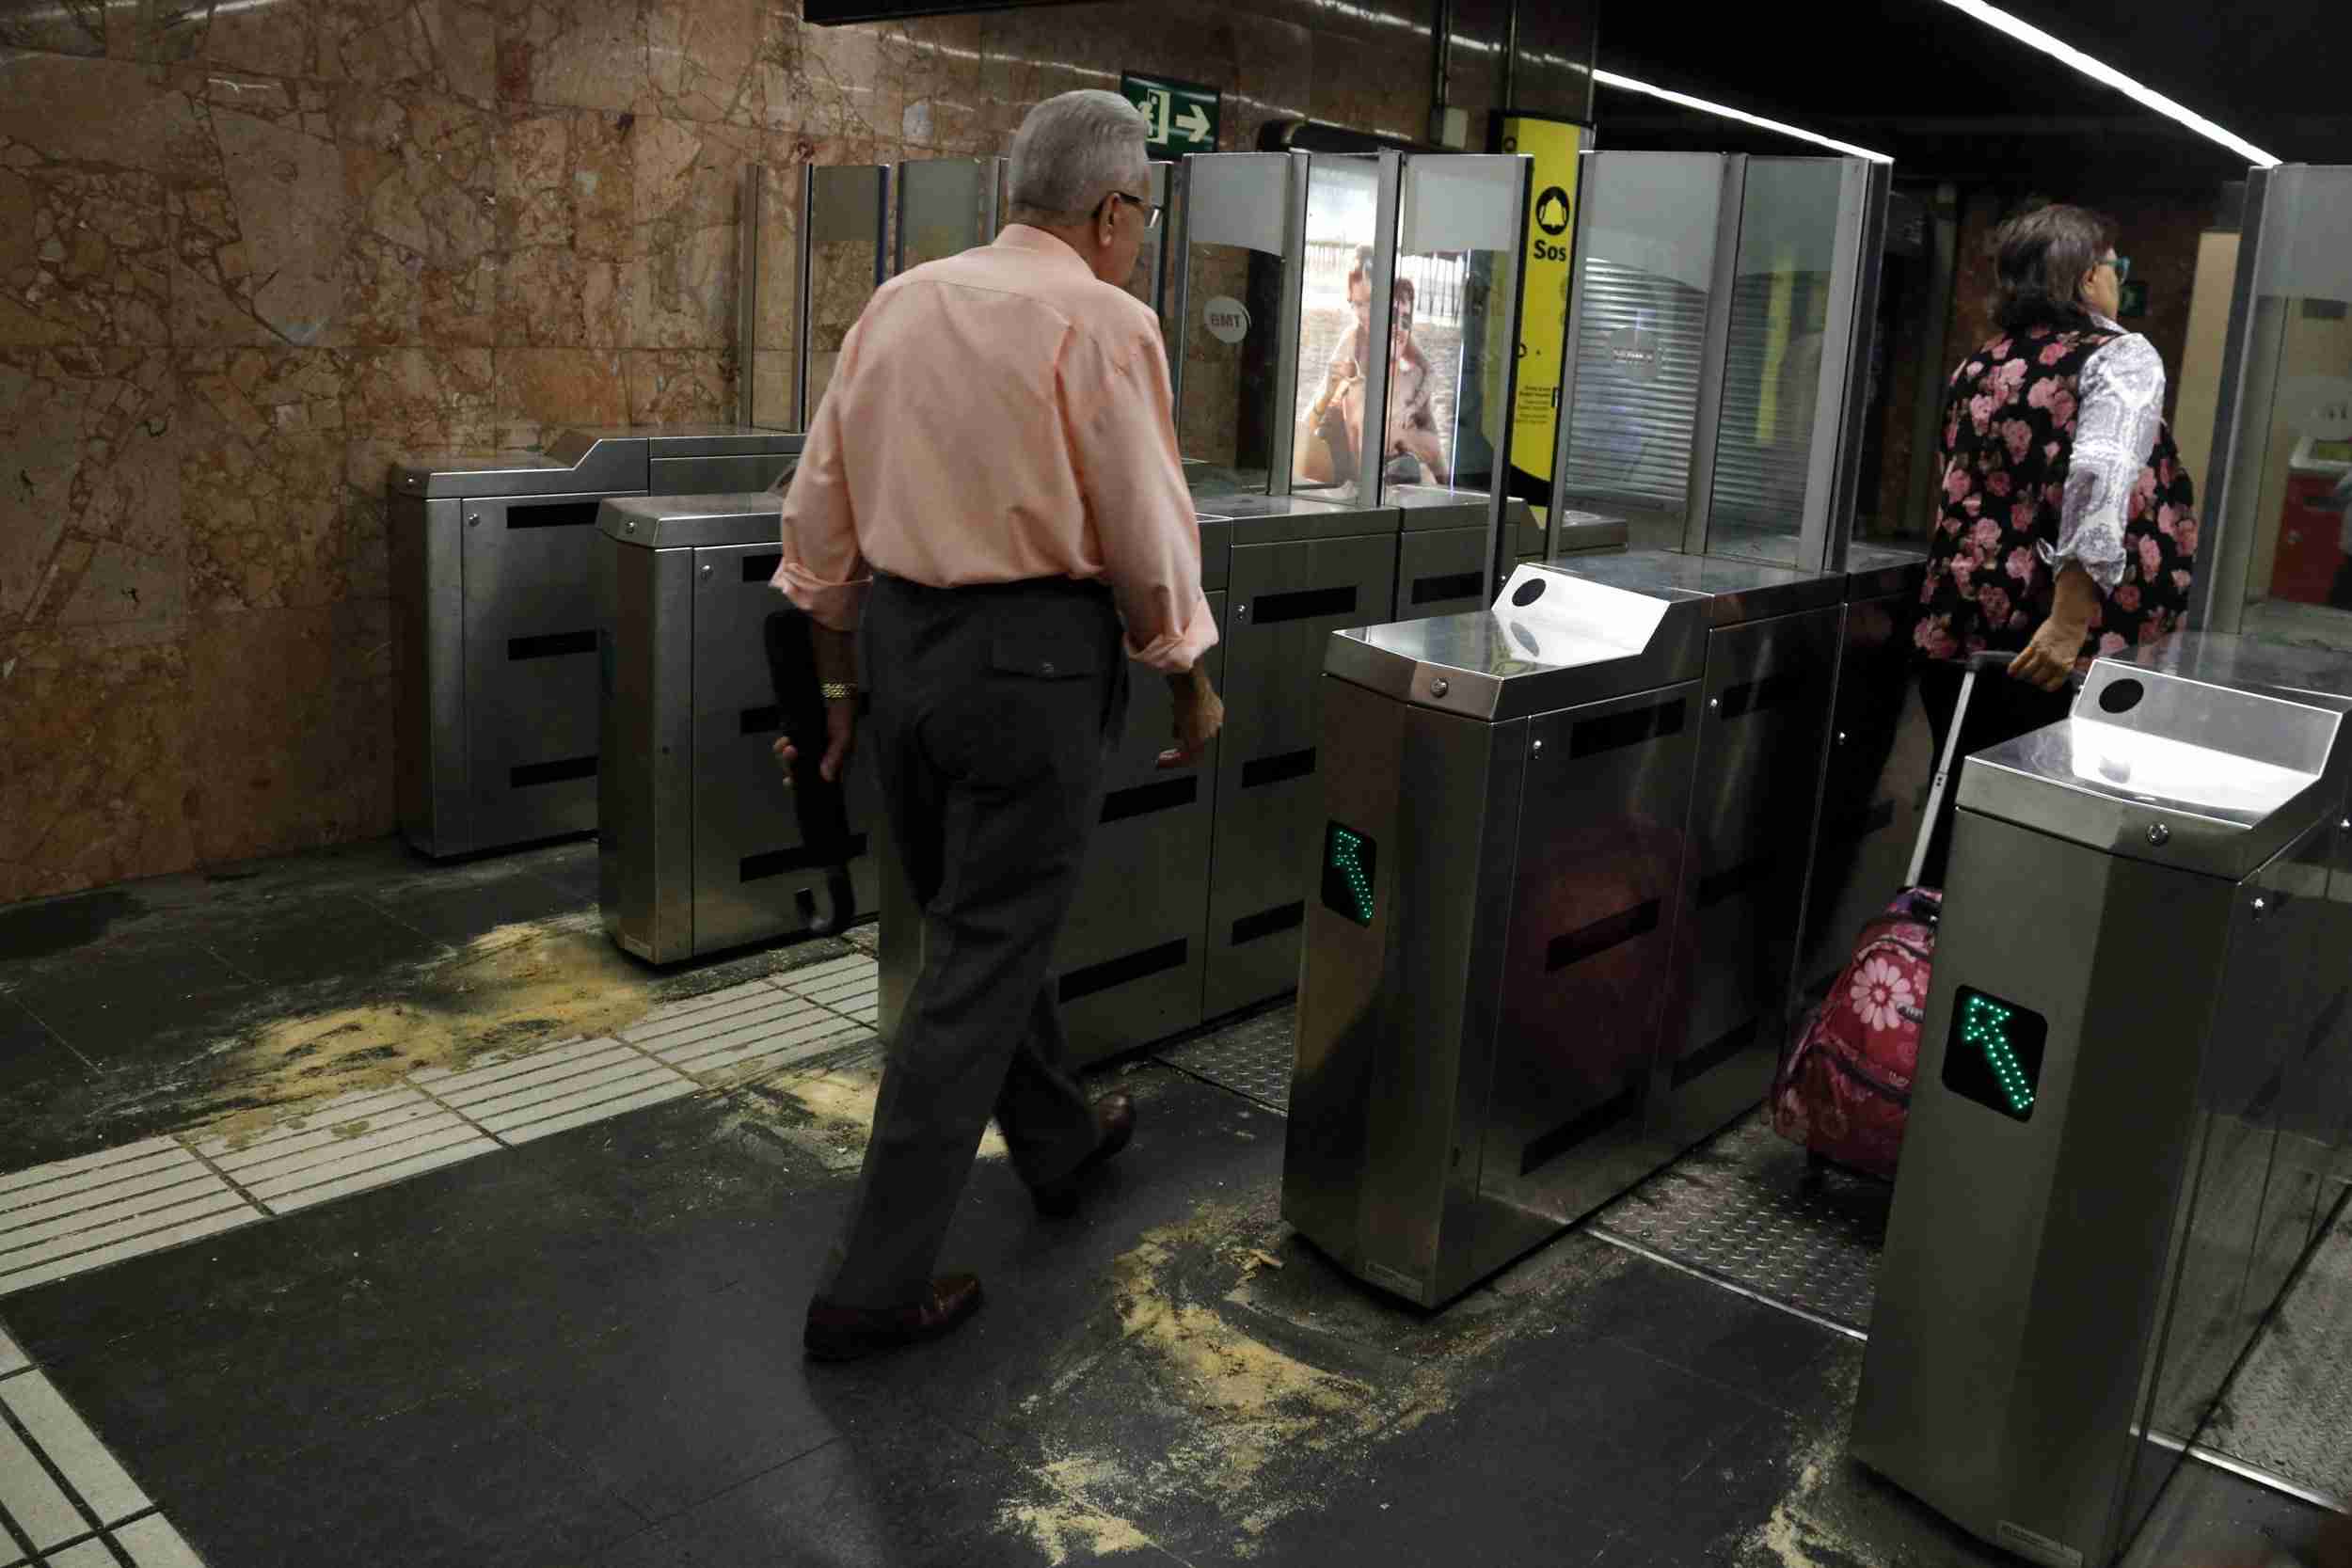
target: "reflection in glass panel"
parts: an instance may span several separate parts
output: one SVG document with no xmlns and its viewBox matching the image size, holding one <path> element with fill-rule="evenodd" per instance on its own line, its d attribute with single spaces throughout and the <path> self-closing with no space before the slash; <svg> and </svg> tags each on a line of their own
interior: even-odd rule
<svg viewBox="0 0 2352 1568">
<path fill-rule="evenodd" d="M 848 334 L 875 291 L 877 269 L 882 265 L 881 238 L 887 172 L 877 166 L 814 167 L 809 173 L 806 408 L 813 421 Z"/>
<path fill-rule="evenodd" d="M 1369 355 L 1372 255 L 1377 231 L 1378 163 L 1369 157 L 1316 156 L 1310 166 L 1293 457 L 1294 490 L 1343 500 L 1358 499 Z M 1401 304 L 1407 294 L 1402 279 L 1396 292 Z M 1400 458 L 1400 471 L 1413 461 Z"/>
<path fill-rule="evenodd" d="M 1565 504 L 1627 515 L 1634 546 L 1681 548 L 1723 179 L 1723 160 L 1715 155 L 1617 152 L 1592 155 L 1583 177 L 1585 202 L 1574 276 L 1577 309 L 1574 379 L 1562 491 Z"/>
<path fill-rule="evenodd" d="M 1188 480 L 1197 496 L 1267 492 L 1270 428 L 1282 412 L 1274 407 L 1281 356 L 1276 341 L 1287 278 L 1284 253 L 1292 175 L 1290 158 L 1281 154 L 1214 154 L 1187 159 L 1183 194 L 1187 277 L 1178 434 Z"/>
<path fill-rule="evenodd" d="M 2352 167 L 2287 167 L 2273 172 L 2264 214 L 2253 306 L 2255 314 L 2240 396 L 2237 445 L 2231 454 L 2229 537 L 2233 556 L 2245 540 L 2243 629 L 2248 633 L 2352 649 Z"/>
<path fill-rule="evenodd" d="M 1707 546 L 1708 553 L 1794 565 L 1804 515 L 1836 255 L 1842 164 L 1837 160 L 1752 158 L 1745 180 Z"/>
<path fill-rule="evenodd" d="M 1496 482 L 1496 456 L 1505 419 L 1518 336 L 1514 309 L 1521 262 L 1520 211 L 1526 178 L 1524 161 L 1514 157 L 1453 155 L 1409 159 L 1403 171 L 1388 422 L 1388 499 L 1408 506 L 1448 504 L 1488 496 Z"/>
</svg>

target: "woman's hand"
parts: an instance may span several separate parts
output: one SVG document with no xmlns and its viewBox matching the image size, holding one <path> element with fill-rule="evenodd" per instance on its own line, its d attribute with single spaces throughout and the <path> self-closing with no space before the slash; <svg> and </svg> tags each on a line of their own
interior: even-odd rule
<svg viewBox="0 0 2352 1568">
<path fill-rule="evenodd" d="M 2098 588 L 2079 562 L 2068 562 L 2056 581 L 2053 610 L 2007 671 L 2011 678 L 2053 693 L 2064 688 L 2070 679 L 2099 603 Z"/>
</svg>

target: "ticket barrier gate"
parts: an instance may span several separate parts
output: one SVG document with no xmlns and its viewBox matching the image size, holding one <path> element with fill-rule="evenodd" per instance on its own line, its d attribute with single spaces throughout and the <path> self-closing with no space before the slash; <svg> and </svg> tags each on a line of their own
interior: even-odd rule
<svg viewBox="0 0 2352 1568">
<path fill-rule="evenodd" d="M 1853 1433 L 1855 1456 L 1981 1538 L 2045 1565 L 2107 1564 L 2130 1540 L 2312 1239 L 2321 1194 L 2283 1151 L 2286 1107 L 2324 1101 L 2341 1076 L 2346 946 L 2344 803 L 2352 768 L 2344 679 L 2328 694 L 2243 689 L 2105 658 L 2095 663 L 2068 721 L 1969 758 L 1963 768 L 1944 918 Z"/>
<path fill-rule="evenodd" d="M 833 914 L 828 879 L 844 847 L 858 914 L 877 909 L 877 869 L 869 834 L 877 814 L 869 768 L 854 761 L 846 785 L 850 839 L 842 847 L 811 843 L 771 749 L 783 727 L 762 633 L 783 600 L 769 585 L 781 559 L 775 495 L 755 493 L 612 499 L 601 506 L 593 583 L 601 628 L 602 712 L 597 781 L 601 910 L 606 928 L 619 946 L 648 962 L 663 964 L 803 931 Z"/>
<path fill-rule="evenodd" d="M 801 435 L 736 425 L 564 431 L 541 452 L 495 458 L 414 457 L 393 466 L 387 483 L 398 675 L 397 796 L 401 832 L 413 847 L 435 858 L 469 854 L 595 829 L 596 825 L 597 710 L 594 562 L 598 508 L 606 498 L 757 489 L 771 483 L 801 451 Z"/>
<path fill-rule="evenodd" d="M 1834 576 L 1638 551 L 1518 567 L 1491 610 L 1342 632 L 1326 648 L 1320 875 L 1311 880 L 1283 1195 L 1283 1215 L 1351 1273 L 1425 1306 L 1441 1304 L 1660 1166 L 1761 1099 L 1772 1068 L 1804 867 L 1776 846 L 1808 842 L 1841 586 Z"/>
</svg>

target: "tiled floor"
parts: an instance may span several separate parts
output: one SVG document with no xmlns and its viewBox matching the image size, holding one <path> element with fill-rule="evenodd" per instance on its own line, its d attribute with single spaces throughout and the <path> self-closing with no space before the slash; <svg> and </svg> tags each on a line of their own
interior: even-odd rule
<svg viewBox="0 0 2352 1568">
<path fill-rule="evenodd" d="M 866 934 L 644 978 L 644 1008 L 609 1032 L 532 1040 L 401 1073 L 292 1120 L 199 1133 L 187 1112 L 219 1108 L 212 1044 L 265 1007 L 330 1008 L 501 927 L 578 918 L 578 847 L 469 866 L 420 868 L 382 849 L 256 868 L 245 880 L 125 889 L 30 920 L 0 911 L 1 1140 L 35 1152 L 0 1180 L 0 1270 L 63 1239 L 105 1234 L 71 1268 L 0 1296 L 0 1563 L 230 1568 L 351 1560 L 512 1565 L 1449 1561 L 1839 1568 L 1998 1561 L 1842 1457 L 1860 1351 L 1851 1338 L 1585 1236 L 1569 1235 L 1434 1316 L 1356 1287 L 1278 1217 L 1282 1126 L 1273 1090 L 1218 1085 L 1256 1058 L 1109 1069 L 1141 1104 L 1142 1132 L 1069 1224 L 1040 1222 L 1004 1160 L 982 1158 L 964 1196 L 946 1262 L 982 1273 L 990 1303 L 970 1328 L 921 1353 L 844 1369 L 804 1364 L 797 1326 L 853 1181 L 856 1098 L 874 1005 Z M 2129 1561 L 2175 1568 L 2310 1535 L 2316 1513 L 2196 1465 L 2182 1472 Z M 283 908 L 315 923 L 326 910 L 374 911 L 427 945 L 425 955 L 360 914 L 335 961 L 278 941 Z M 217 1222 L 216 1230 L 94 1261 L 106 1246 Z M 140 980 L 175 987 L 170 1008 L 109 992 Z M 169 1037 L 140 1045 L 119 1004 Z"/>
</svg>

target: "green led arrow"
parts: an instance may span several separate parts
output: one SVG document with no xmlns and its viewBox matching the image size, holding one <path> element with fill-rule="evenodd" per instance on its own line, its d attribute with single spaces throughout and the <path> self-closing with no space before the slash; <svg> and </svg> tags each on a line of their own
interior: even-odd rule
<svg viewBox="0 0 2352 1568">
<path fill-rule="evenodd" d="M 1332 828 L 1331 849 L 1331 863 L 1345 879 L 1357 907 L 1358 924 L 1370 925 L 1374 911 L 1373 892 L 1362 863 L 1361 851 L 1363 842 L 1359 836 L 1336 825 Z"/>
<path fill-rule="evenodd" d="M 2010 1010 L 1982 996 L 1972 994 L 1965 999 L 1961 1037 L 1982 1053 L 2013 1113 L 2023 1116 L 2035 1103 L 2035 1094 L 2008 1035 L 2007 1026 L 2012 1016 Z"/>
</svg>

